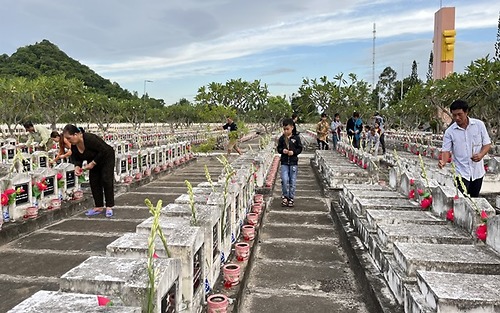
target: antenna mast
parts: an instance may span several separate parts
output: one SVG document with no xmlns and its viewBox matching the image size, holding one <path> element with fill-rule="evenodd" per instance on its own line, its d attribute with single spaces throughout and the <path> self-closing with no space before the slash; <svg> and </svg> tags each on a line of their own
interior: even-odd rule
<svg viewBox="0 0 500 313">
<path fill-rule="evenodd" d="M 375 88 L 375 49 L 376 31 L 376 23 L 373 23 L 373 38 L 372 57 L 372 92 Z"/>
</svg>

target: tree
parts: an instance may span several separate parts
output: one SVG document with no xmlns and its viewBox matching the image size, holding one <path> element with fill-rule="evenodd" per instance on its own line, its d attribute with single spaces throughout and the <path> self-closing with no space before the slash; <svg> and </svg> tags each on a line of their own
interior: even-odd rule
<svg viewBox="0 0 500 313">
<path fill-rule="evenodd" d="M 429 60 L 427 73 L 426 76 L 426 80 L 429 81 L 433 79 L 433 51 L 431 51 L 429 56 Z"/>
<path fill-rule="evenodd" d="M 379 93 L 379 97 L 383 108 L 384 107 L 388 107 L 394 100 L 396 92 L 396 84 L 395 84 L 397 73 L 390 67 L 386 67 L 383 71 L 379 76 L 379 80 L 377 86 Z"/>
<path fill-rule="evenodd" d="M 30 112 L 33 109 L 31 87 L 31 83 L 28 79 L 21 77 L 17 77 L 9 79 L 0 77 L 0 122 L 7 125 L 9 136 L 13 136 L 15 127 L 19 124 L 27 120 Z"/>
<path fill-rule="evenodd" d="M 277 127 L 279 122 L 287 117 L 291 117 L 292 113 L 291 106 L 286 99 L 285 96 L 269 96 L 266 105 L 262 106 L 260 109 L 251 111 L 250 114 L 250 118 L 258 123 L 263 126 L 266 133 L 270 132 L 272 129 Z"/>
<path fill-rule="evenodd" d="M 78 101 L 82 98 L 85 88 L 83 82 L 76 79 L 66 79 L 64 75 L 58 75 L 49 77 L 45 76 L 40 76 L 33 80 L 32 83 L 33 91 L 32 89 L 34 108 L 34 114 L 40 115 L 45 123 L 50 123 L 52 129 L 56 129 L 56 124 L 60 121 L 63 116 L 67 115 L 67 112 L 75 109 L 78 105 Z"/>
<path fill-rule="evenodd" d="M 497 29 L 497 36 L 495 46 L 495 56 L 494 60 L 496 61 L 500 61 L 500 11 L 499 13 L 499 17 Z"/>
</svg>

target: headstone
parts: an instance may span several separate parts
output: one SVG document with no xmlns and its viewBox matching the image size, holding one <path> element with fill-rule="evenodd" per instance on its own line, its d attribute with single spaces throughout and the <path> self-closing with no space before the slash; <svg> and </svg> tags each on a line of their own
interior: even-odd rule
<svg viewBox="0 0 500 313">
<path fill-rule="evenodd" d="M 49 157 L 47 153 L 48 152 L 40 151 L 34 151 L 31 156 L 33 170 L 40 167 L 44 167 L 45 168 L 49 166 Z"/>
<path fill-rule="evenodd" d="M 72 197 L 75 191 L 79 190 L 80 188 L 78 181 L 78 177 L 75 174 L 75 168 L 74 164 L 70 163 L 62 163 L 54 167 L 58 172 L 62 174 L 62 179 L 65 181 L 62 185 L 62 190 L 60 190 L 59 197 L 65 200 Z"/>
<path fill-rule="evenodd" d="M 60 291 L 104 295 L 110 298 L 120 298 L 125 306 L 141 307 L 143 311 L 147 311 L 148 293 L 149 286 L 147 258 L 138 259 L 92 256 L 60 277 Z M 181 300 L 180 291 L 182 287 L 181 276 L 181 259 L 154 259 L 155 280 L 154 293 L 155 312 L 179 312 L 181 307 Z M 167 311 L 167 307 L 171 307 L 173 304 L 176 310 Z"/>
</svg>

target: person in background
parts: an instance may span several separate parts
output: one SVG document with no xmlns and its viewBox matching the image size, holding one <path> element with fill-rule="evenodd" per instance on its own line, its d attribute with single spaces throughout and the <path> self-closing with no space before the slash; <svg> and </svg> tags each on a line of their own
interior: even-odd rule
<svg viewBox="0 0 500 313">
<path fill-rule="evenodd" d="M 232 117 L 228 116 L 226 117 L 227 123 L 221 127 L 223 128 L 221 129 L 228 130 L 229 130 L 229 135 L 228 133 L 229 140 L 227 150 L 228 157 L 234 148 L 239 155 L 243 154 L 242 153 L 238 145 L 239 136 L 238 131 L 237 125 L 232 118 Z"/>
<path fill-rule="evenodd" d="M 50 148 L 50 144 L 51 136 L 50 138 L 51 131 L 45 127 L 41 125 L 35 125 L 30 121 L 23 123 L 24 128 L 28 133 L 28 139 L 25 145 L 29 146 L 36 141 L 39 145 L 39 149 L 46 151 Z"/>
<path fill-rule="evenodd" d="M 86 212 L 86 216 L 93 216 L 98 215 L 104 212 L 106 217 L 112 217 L 114 204 L 114 182 L 115 160 L 115 153 L 113 148 L 109 145 L 100 137 L 94 134 L 84 132 L 82 128 L 79 128 L 71 124 L 64 126 L 63 133 L 64 137 L 71 145 L 72 154 L 70 160 L 75 166 L 75 174 L 78 176 L 82 175 L 83 170 L 89 170 L 89 179 L 91 191 L 96 206 Z M 87 161 L 87 165 L 82 169 L 83 161 Z M 104 197 L 106 202 L 106 206 L 104 206 Z"/>
<path fill-rule="evenodd" d="M 483 158 L 487 154 L 491 147 L 491 140 L 484 124 L 481 120 L 468 117 L 469 107 L 467 102 L 462 100 L 456 100 L 450 105 L 450 109 L 454 123 L 449 126 L 446 130 L 443 138 L 442 151 L 442 156 L 438 163 L 439 168 L 444 168 L 449 159 L 451 153 L 456 168 L 456 172 L 461 176 L 457 178 L 458 186 L 461 192 L 466 192 L 472 197 L 478 197 L 482 186 L 482 183 L 485 172 Z M 460 179 L 466 189 L 467 190 L 463 190 Z"/>
<path fill-rule="evenodd" d="M 295 135 L 300 134 L 300 133 L 297 128 L 297 124 L 299 117 L 297 113 L 293 113 L 291 119 L 292 117 L 292 119 L 294 123 L 293 131 L 292 131 L 294 136 Z"/>
<path fill-rule="evenodd" d="M 374 126 L 376 131 L 379 135 L 379 138 L 380 144 L 382 148 L 382 154 L 384 154 L 386 153 L 385 140 L 385 132 L 383 127 L 379 122 L 375 122 Z"/>
<path fill-rule="evenodd" d="M 65 159 L 70 157 L 72 153 L 71 148 L 71 143 L 66 139 L 65 139 L 63 135 L 58 133 L 57 131 L 53 131 L 50 135 L 51 139 L 58 144 L 58 151 L 57 156 L 50 162 L 53 163 L 57 163 L 57 161 L 61 159 Z"/>
<path fill-rule="evenodd" d="M 294 207 L 294 200 L 296 189 L 296 185 L 298 169 L 298 156 L 302 151 L 303 147 L 299 135 L 293 133 L 294 123 L 292 119 L 287 118 L 282 121 L 283 132 L 278 141 L 277 151 L 280 155 L 281 171 L 282 197 L 282 206 Z"/>
<path fill-rule="evenodd" d="M 335 151 L 337 144 L 337 143 L 340 139 L 340 136 L 343 125 L 340 121 L 340 117 L 339 113 L 335 113 L 334 118 L 330 126 L 332 134 L 333 148 Z"/>
<path fill-rule="evenodd" d="M 361 133 L 363 129 L 363 124 L 361 119 L 359 113 L 355 111 L 352 116 L 348 121 L 346 127 L 349 140 L 352 141 L 352 144 L 354 148 L 358 148 L 360 147 L 360 143 Z"/>
<path fill-rule="evenodd" d="M 367 133 L 366 138 L 366 148 L 368 152 L 373 153 L 377 157 L 380 140 L 380 136 L 375 127 L 371 127 Z"/>
<path fill-rule="evenodd" d="M 329 150 L 328 140 L 329 126 L 326 113 L 322 113 L 321 116 L 321 120 L 317 123 L 316 128 L 318 149 L 321 150 Z"/>
<path fill-rule="evenodd" d="M 375 112 L 374 117 L 373 115 L 374 123 L 378 123 L 382 128 L 384 125 L 384 121 L 383 117 L 378 113 L 380 112 Z"/>
</svg>

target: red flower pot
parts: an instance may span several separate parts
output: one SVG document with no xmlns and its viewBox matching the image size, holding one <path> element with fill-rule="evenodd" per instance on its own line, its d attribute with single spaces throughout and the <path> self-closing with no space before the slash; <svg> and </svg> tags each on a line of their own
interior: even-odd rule
<svg viewBox="0 0 500 313">
<path fill-rule="evenodd" d="M 224 285 L 227 289 L 228 288 L 235 286 L 239 284 L 240 274 L 240 266 L 236 264 L 228 263 L 230 264 L 227 264 L 223 267 Z"/>
<path fill-rule="evenodd" d="M 240 242 L 235 244 L 235 252 L 237 260 L 241 262 L 241 261 L 245 261 L 247 260 L 249 256 L 249 252 L 250 246 L 248 243 L 244 242 Z"/>
<path fill-rule="evenodd" d="M 219 294 L 215 294 L 210 296 L 207 298 L 207 313 L 225 313 L 227 312 L 228 304 L 229 304 L 228 299 L 225 295 Z"/>
</svg>

